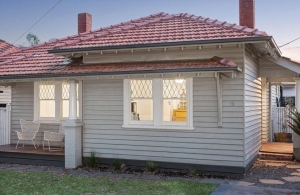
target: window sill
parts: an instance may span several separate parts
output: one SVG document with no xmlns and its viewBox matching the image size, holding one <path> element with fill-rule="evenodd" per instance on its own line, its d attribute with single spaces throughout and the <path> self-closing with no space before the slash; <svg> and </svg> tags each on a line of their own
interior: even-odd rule
<svg viewBox="0 0 300 195">
<path fill-rule="evenodd" d="M 122 125 L 123 128 L 134 129 L 154 129 L 158 130 L 162 129 L 169 130 L 194 130 L 194 127 L 180 126 L 158 126 L 142 125 Z"/>
</svg>

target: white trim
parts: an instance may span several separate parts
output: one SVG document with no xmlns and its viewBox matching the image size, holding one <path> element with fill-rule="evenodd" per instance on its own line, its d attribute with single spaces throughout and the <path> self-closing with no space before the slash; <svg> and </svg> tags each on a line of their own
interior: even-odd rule
<svg viewBox="0 0 300 195">
<path fill-rule="evenodd" d="M 60 121 L 61 115 L 62 115 L 61 111 L 62 101 L 62 82 L 58 81 L 56 81 L 54 82 L 55 86 L 55 97 L 54 102 L 55 100 L 55 115 L 54 120 L 56 121 Z"/>
<path fill-rule="evenodd" d="M 129 90 L 130 92 L 130 79 L 124 79 L 123 84 L 123 124 L 125 125 L 129 125 L 130 117 L 130 103 L 129 105 L 130 99 L 130 95 Z"/>
<path fill-rule="evenodd" d="M 153 117 L 153 121 L 131 121 L 130 118 L 130 79 L 124 79 L 123 86 L 123 124 L 122 128 L 157 129 L 168 129 L 173 130 L 171 129 L 182 130 L 194 130 L 193 123 L 193 78 L 186 78 L 186 82 L 187 114 L 187 122 L 181 122 L 163 121 L 163 78 L 152 78 L 153 90 L 153 113 L 155 113 Z"/>
<path fill-rule="evenodd" d="M 193 127 L 193 78 L 188 78 L 187 80 L 186 78 L 187 86 L 188 90 L 186 90 L 187 100 L 187 110 L 188 108 L 187 115 L 187 123 L 188 127 Z"/>
<path fill-rule="evenodd" d="M 38 121 L 39 119 L 39 82 L 34 82 L 34 121 Z"/>
<path fill-rule="evenodd" d="M 152 84 L 153 82 L 153 113 L 155 113 L 153 117 L 154 122 L 154 126 L 161 126 L 163 120 L 162 119 L 163 115 L 162 117 L 163 109 L 162 104 L 163 100 L 162 95 L 163 84 L 162 79 L 158 78 L 154 78 Z"/>
<path fill-rule="evenodd" d="M 78 98 L 79 106 L 78 104 L 79 108 L 79 114 L 78 116 L 81 123 L 83 119 L 83 115 L 82 113 L 83 111 L 82 98 L 83 100 L 82 95 L 83 97 L 82 89 L 83 91 L 82 86 L 82 82 L 84 81 L 79 81 L 78 84 Z"/>
<path fill-rule="evenodd" d="M 217 88 L 217 92 L 218 106 L 218 127 L 222 127 L 222 118 L 223 120 L 222 113 L 222 85 L 220 75 L 219 73 L 215 73 L 216 84 Z"/>
</svg>

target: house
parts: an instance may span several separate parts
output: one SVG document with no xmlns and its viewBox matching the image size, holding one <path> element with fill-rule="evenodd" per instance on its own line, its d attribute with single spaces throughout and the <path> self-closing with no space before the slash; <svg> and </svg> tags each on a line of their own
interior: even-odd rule
<svg viewBox="0 0 300 195">
<path fill-rule="evenodd" d="M 276 101 L 275 94 L 279 82 L 296 82 L 297 95 L 300 91 L 298 76 L 300 72 L 300 65 L 283 57 L 273 38 L 266 33 L 254 28 L 254 0 L 240 0 L 240 25 L 187 14 L 174 14 L 160 13 L 91 31 L 92 18 L 90 14 L 82 13 L 78 15 L 78 34 L 64 38 L 40 44 L 14 52 L 8 55 L 0 55 L 0 75 L 0 84 L 12 86 L 11 135 L 11 143 L 17 143 L 15 131 L 20 130 L 19 119 L 42 121 L 37 141 L 41 143 L 44 130 L 56 130 L 61 120 L 65 120 L 65 168 L 74 168 L 82 164 L 82 157 L 88 157 L 93 150 L 103 163 L 109 163 L 113 159 L 123 159 L 128 166 L 144 166 L 144 161 L 156 161 L 161 168 L 181 169 L 194 168 L 209 172 L 243 174 L 250 168 L 256 159 L 262 143 L 270 141 L 272 132 L 272 108 Z M 296 96 L 296 105 L 300 105 L 300 98 Z"/>
<path fill-rule="evenodd" d="M 0 86 L 0 107 L 4 107 L 7 105 L 5 104 L 11 103 L 11 91 L 10 86 Z M 0 39 L 0 55 L 2 54 L 6 54 L 10 52 L 17 51 L 19 50 L 19 48 Z"/>
</svg>

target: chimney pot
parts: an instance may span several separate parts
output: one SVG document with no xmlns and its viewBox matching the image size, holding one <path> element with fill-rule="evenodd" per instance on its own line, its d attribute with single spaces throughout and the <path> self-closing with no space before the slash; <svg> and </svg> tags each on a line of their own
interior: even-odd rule
<svg viewBox="0 0 300 195">
<path fill-rule="evenodd" d="M 92 18 L 91 14 L 87 13 L 79 13 L 78 16 L 78 33 L 82 33 L 86 32 L 91 31 L 92 27 Z"/>
<path fill-rule="evenodd" d="M 247 26 L 249 28 L 255 28 L 255 0 L 239 0 L 239 14 L 240 26 Z"/>
</svg>

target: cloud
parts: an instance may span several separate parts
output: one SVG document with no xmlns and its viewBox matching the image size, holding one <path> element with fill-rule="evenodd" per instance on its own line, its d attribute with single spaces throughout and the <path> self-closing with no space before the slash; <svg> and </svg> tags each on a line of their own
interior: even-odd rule
<svg viewBox="0 0 300 195">
<path fill-rule="evenodd" d="M 295 61 L 300 62 L 300 46 L 298 47 L 290 47 L 282 48 L 281 50 L 283 54 L 283 56 L 288 57 Z"/>
</svg>

